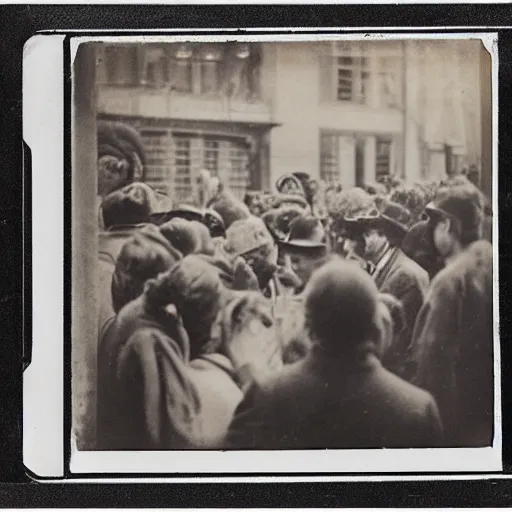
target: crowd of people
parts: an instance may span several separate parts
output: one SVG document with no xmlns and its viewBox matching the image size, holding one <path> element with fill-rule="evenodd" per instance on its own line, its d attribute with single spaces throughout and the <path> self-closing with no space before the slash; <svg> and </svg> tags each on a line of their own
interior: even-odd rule
<svg viewBox="0 0 512 512">
<path fill-rule="evenodd" d="M 99 217 L 98 449 L 112 450 L 474 447 L 492 444 L 494 407 L 491 214 L 487 198 L 461 173 L 439 182 L 409 184 L 397 179 L 350 189 L 319 183 L 303 172 L 280 177 L 273 193 L 249 193 L 242 202 L 207 171 L 202 171 L 196 183 L 197 196 L 166 211 L 159 209 L 155 192 L 144 181 L 144 151 L 133 130 L 105 124 L 98 130 Z"/>
</svg>

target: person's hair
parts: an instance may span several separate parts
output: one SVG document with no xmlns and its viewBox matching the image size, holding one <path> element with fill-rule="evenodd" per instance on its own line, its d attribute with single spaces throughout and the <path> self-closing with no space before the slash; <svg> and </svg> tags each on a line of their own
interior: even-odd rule
<svg viewBox="0 0 512 512">
<path fill-rule="evenodd" d="M 378 343 L 381 333 L 377 311 L 378 299 L 378 291 L 372 278 L 355 263 L 346 261 L 338 257 L 331 257 L 330 261 L 314 272 L 307 286 L 305 293 L 305 325 L 312 339 L 318 342 L 325 348 L 337 353 L 344 352 L 349 353 L 359 347 L 363 342 L 371 342 Z"/>
<path fill-rule="evenodd" d="M 155 279 L 147 282 L 145 290 L 146 300 L 146 306 L 149 312 L 165 323 L 166 316 L 163 309 L 172 303 L 176 308 L 183 321 L 183 325 L 190 339 L 191 359 L 203 352 L 216 350 L 211 344 L 211 330 L 222 304 L 223 288 L 218 274 L 211 265 L 198 255 L 188 255 L 172 267 L 169 271 Z"/>
<path fill-rule="evenodd" d="M 113 309 L 117 313 L 127 304 L 141 295 L 145 284 L 149 279 L 154 278 L 161 273 L 166 271 L 181 258 L 181 254 L 168 245 L 166 239 L 161 236 L 157 229 L 149 226 L 132 237 L 123 245 L 117 259 L 112 279 L 111 290 L 112 303 Z"/>
<path fill-rule="evenodd" d="M 134 225 L 149 222 L 150 216 L 154 207 L 155 201 L 154 191 L 147 185 L 143 183 L 132 183 L 107 195 L 102 202 L 101 208 L 104 224 L 107 229 L 116 225 Z"/>
</svg>

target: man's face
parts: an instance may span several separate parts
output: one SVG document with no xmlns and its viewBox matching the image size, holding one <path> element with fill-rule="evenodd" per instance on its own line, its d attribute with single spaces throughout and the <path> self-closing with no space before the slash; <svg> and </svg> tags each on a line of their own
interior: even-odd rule
<svg viewBox="0 0 512 512">
<path fill-rule="evenodd" d="M 376 229 L 368 229 L 363 233 L 364 245 L 364 255 L 366 259 L 370 260 L 376 257 L 381 251 L 387 240 L 385 236 Z"/>
<path fill-rule="evenodd" d="M 292 269 L 301 280 L 304 286 L 308 282 L 313 272 L 323 264 L 325 260 L 325 256 L 317 254 L 309 253 L 306 251 L 293 251 L 285 253 L 285 265 Z"/>
</svg>

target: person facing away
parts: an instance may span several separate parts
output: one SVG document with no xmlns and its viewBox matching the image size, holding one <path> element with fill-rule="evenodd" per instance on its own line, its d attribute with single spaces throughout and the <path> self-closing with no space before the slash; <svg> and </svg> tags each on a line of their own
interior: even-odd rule
<svg viewBox="0 0 512 512">
<path fill-rule="evenodd" d="M 143 183 L 133 183 L 115 191 L 106 196 L 102 203 L 102 212 L 105 230 L 101 231 L 98 236 L 98 295 L 100 302 L 99 327 L 100 331 L 106 319 L 112 316 L 112 312 L 110 288 L 115 267 L 118 256 L 124 244 L 136 233 L 142 228 L 146 227 L 153 207 L 154 193 L 152 189 Z"/>
<path fill-rule="evenodd" d="M 170 270 L 147 282 L 143 294 L 125 306 L 119 313 L 102 341 L 110 348 L 107 353 L 111 362 L 108 382 L 111 390 L 111 398 L 108 421 L 103 424 L 102 449 L 133 450 L 184 449 L 193 447 L 203 439 L 203 425 L 200 413 L 201 402 L 199 394 L 188 373 L 189 362 L 208 350 L 211 339 L 212 326 L 220 310 L 223 288 L 217 273 L 196 255 L 189 255 L 173 266 Z"/>
<path fill-rule="evenodd" d="M 115 317 L 126 305 L 140 296 L 143 292 L 146 281 L 152 278 L 156 278 L 158 274 L 168 271 L 175 263 L 181 259 L 181 254 L 171 247 L 155 226 L 148 225 L 137 233 L 125 243 L 119 255 L 111 282 L 111 288 L 103 292 L 109 295 L 101 304 L 108 304 L 108 309 L 99 309 L 101 330 L 100 328 L 98 350 L 98 433 L 100 438 L 108 425 L 114 398 L 113 392 L 112 379 L 115 374 L 115 355 L 117 348 L 115 337 L 108 333 L 116 323 Z"/>
<path fill-rule="evenodd" d="M 487 241 L 481 239 L 481 211 L 474 199 L 474 193 L 465 185 L 440 190 L 435 200 L 427 209 L 430 219 L 434 243 L 446 266 L 433 280 L 423 306 L 418 315 L 409 356 L 408 376 L 411 381 L 432 393 L 437 400 L 446 431 L 445 445 L 454 447 L 465 446 L 473 447 L 490 445 L 492 441 L 494 404 L 492 286 L 492 245 Z"/>
<path fill-rule="evenodd" d="M 306 288 L 305 295 L 306 329 L 314 344 L 306 358 L 295 364 L 287 366 L 278 374 L 260 382 L 255 381 L 246 393 L 236 412 L 225 442 L 225 447 L 243 449 L 289 449 L 434 447 L 442 441 L 442 429 L 435 400 L 428 393 L 402 380 L 381 366 L 376 354 L 380 335 L 378 290 L 370 276 L 356 264 L 336 257 L 314 273 Z"/>
<path fill-rule="evenodd" d="M 363 242 L 363 259 L 370 264 L 370 272 L 378 288 L 381 293 L 393 295 L 402 303 L 405 316 L 405 324 L 399 335 L 394 338 L 392 346 L 388 348 L 386 360 L 387 367 L 399 376 L 403 376 L 406 359 L 407 351 L 411 343 L 413 330 L 417 315 L 423 303 L 429 280 L 427 272 L 416 263 L 404 254 L 400 248 L 402 241 L 407 232 L 410 215 L 407 209 L 399 204 L 388 202 L 382 210 L 357 218 L 353 222 L 359 224 Z"/>
</svg>

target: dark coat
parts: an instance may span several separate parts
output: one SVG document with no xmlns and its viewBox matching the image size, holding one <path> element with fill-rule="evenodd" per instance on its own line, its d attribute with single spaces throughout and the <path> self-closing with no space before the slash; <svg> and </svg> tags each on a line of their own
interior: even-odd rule
<svg viewBox="0 0 512 512">
<path fill-rule="evenodd" d="M 162 324 L 146 312 L 145 299 L 143 295 L 123 308 L 112 323 L 108 325 L 100 341 L 98 365 L 98 436 L 100 448 L 107 450 L 185 449 L 191 447 L 197 439 L 201 439 L 201 423 L 198 417 L 200 404 L 197 391 L 188 376 L 189 348 L 188 340 L 179 329 L 164 328 Z"/>
<path fill-rule="evenodd" d="M 494 399 L 493 360 L 492 270 L 492 247 L 487 241 L 480 241 L 475 243 L 437 275 L 430 288 L 424 305 L 417 319 L 410 355 L 409 377 L 413 382 L 432 393 L 438 402 L 442 419 L 446 429 L 446 442 L 448 446 L 484 446 L 492 444 Z"/>
<path fill-rule="evenodd" d="M 377 358 L 370 354 L 358 360 L 334 359 L 315 347 L 304 361 L 285 367 L 281 373 L 263 384 L 253 384 L 246 394 L 237 411 L 226 440 L 226 447 L 244 449 L 274 449 L 416 447 L 438 446 L 442 436 L 436 404 L 429 394 L 407 383 L 383 368 Z"/>
<path fill-rule="evenodd" d="M 115 315 L 114 309 L 112 303 L 111 285 L 117 259 L 124 244 L 136 233 L 140 226 L 124 226 L 117 228 L 115 227 L 110 230 L 100 232 L 98 240 L 99 257 L 97 298 L 99 302 L 98 307 L 98 325 L 100 332 L 107 321 Z"/>
<path fill-rule="evenodd" d="M 391 344 L 382 357 L 382 362 L 384 366 L 397 375 L 402 376 L 408 349 L 412 340 L 412 334 L 417 315 L 424 301 L 424 297 L 428 287 L 429 281 L 427 272 L 411 259 L 404 254 L 399 248 L 395 248 L 390 258 L 381 271 L 374 275 L 375 281 L 380 292 L 391 294 L 401 301 L 404 311 L 406 324 L 402 330 L 393 340 Z"/>
</svg>

